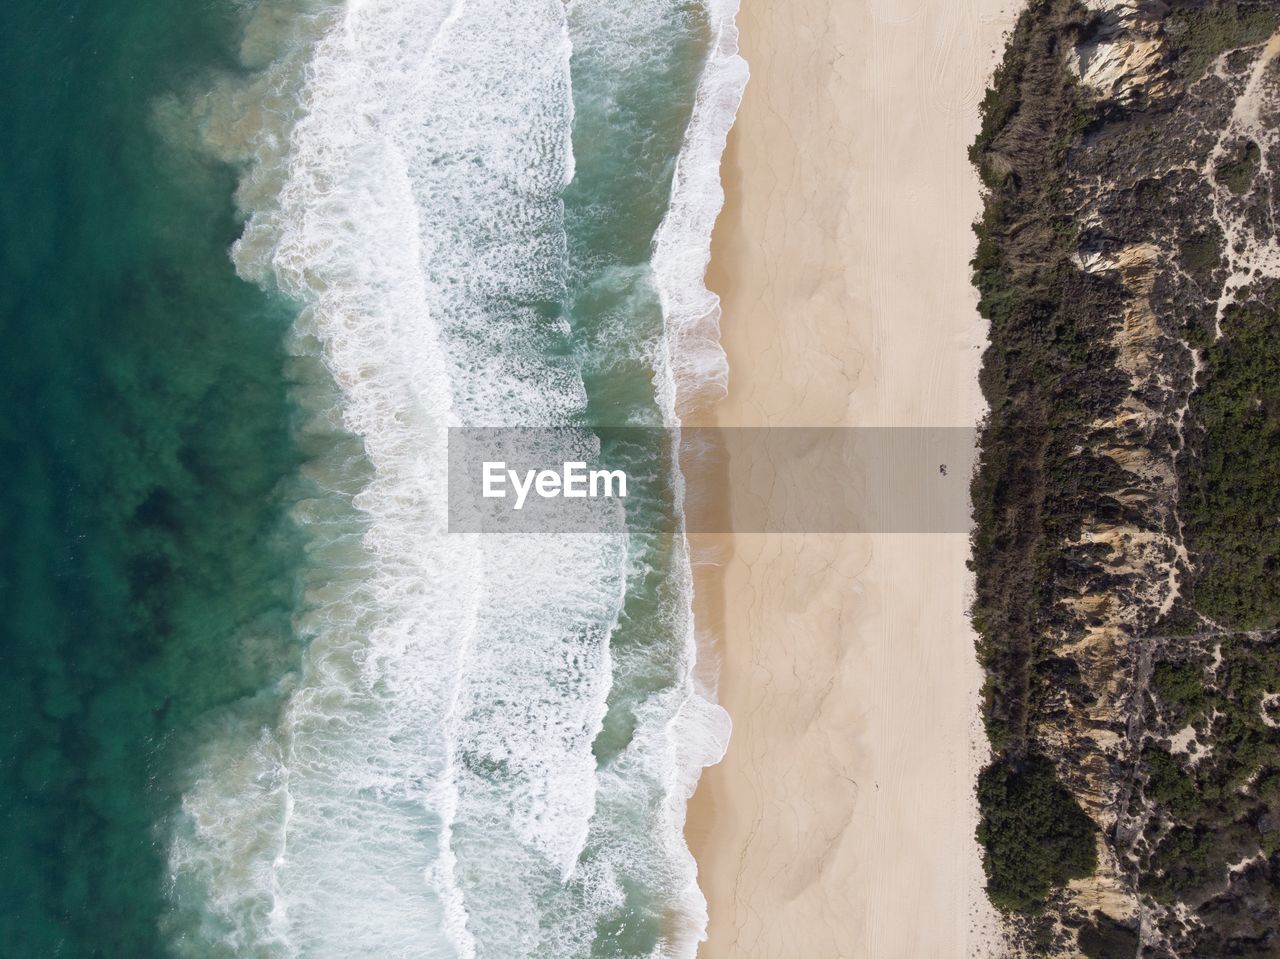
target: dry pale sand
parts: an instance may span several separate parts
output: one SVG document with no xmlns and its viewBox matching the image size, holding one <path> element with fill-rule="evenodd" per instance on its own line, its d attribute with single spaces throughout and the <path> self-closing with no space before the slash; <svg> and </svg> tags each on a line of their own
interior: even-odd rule
<svg viewBox="0 0 1280 959">
<path fill-rule="evenodd" d="M 710 924 L 701 959 L 968 959 L 990 952 L 995 920 L 982 896 L 972 786 L 983 748 L 977 710 L 980 681 L 966 612 L 971 586 L 963 534 L 910 536 L 754 535 L 694 544 L 724 563 L 698 567 L 698 617 L 708 663 L 719 666 L 719 698 L 734 720 L 733 738 L 723 763 L 706 771 L 691 807 L 688 833 L 709 902 Z M 965 152 L 978 127 L 977 105 L 1014 11 L 1014 0 L 744 0 L 739 23 L 752 75 L 723 166 L 728 201 L 716 231 L 710 286 L 723 297 L 723 340 L 732 370 L 730 396 L 707 418 L 722 425 L 971 425 L 982 414 L 976 375 L 984 333 L 969 282 L 970 228 L 981 201 Z M 730 462 L 731 485 L 761 464 Z"/>
</svg>

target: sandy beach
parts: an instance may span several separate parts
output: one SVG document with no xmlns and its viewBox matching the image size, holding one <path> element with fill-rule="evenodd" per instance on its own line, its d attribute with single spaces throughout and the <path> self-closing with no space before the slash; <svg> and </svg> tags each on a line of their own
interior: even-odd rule
<svg viewBox="0 0 1280 959">
<path fill-rule="evenodd" d="M 718 695 L 735 723 L 727 756 L 704 774 L 690 809 L 688 834 L 709 903 L 710 925 L 700 958 L 974 959 L 996 950 L 995 917 L 983 897 L 972 784 L 986 752 L 977 713 L 981 679 L 966 614 L 970 588 L 965 535 L 753 535 L 694 543 L 705 559 L 697 571 L 698 620 L 708 677 L 718 671 Z M 709 286 L 723 297 L 722 338 L 731 369 L 729 397 L 699 421 L 728 426 L 969 426 L 983 413 L 976 377 L 984 334 L 967 268 L 981 198 L 965 152 L 977 129 L 979 100 L 1016 6 L 1009 0 L 744 0 L 738 20 L 752 75 L 722 168 L 728 200 L 716 230 Z M 731 488 L 760 466 L 738 458 L 729 463 Z"/>
</svg>

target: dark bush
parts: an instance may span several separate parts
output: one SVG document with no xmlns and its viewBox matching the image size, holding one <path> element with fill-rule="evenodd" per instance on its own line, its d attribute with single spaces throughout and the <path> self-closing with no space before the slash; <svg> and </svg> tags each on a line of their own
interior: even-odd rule
<svg viewBox="0 0 1280 959">
<path fill-rule="evenodd" d="M 1057 778 L 1052 763 L 1042 756 L 1033 756 L 1021 761 L 998 760 L 981 772 L 977 791 L 982 818 L 976 837 L 983 848 L 988 896 L 997 907 L 1011 911 L 1028 912 L 1041 905 L 1052 890 L 1070 880 L 1091 875 L 1096 867 L 1096 827 Z"/>
</svg>

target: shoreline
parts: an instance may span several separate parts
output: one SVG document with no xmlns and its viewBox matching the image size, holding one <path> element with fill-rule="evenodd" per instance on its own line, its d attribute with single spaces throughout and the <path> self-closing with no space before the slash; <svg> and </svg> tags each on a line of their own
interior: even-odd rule
<svg viewBox="0 0 1280 959">
<path fill-rule="evenodd" d="M 689 806 L 686 831 L 711 919 L 700 959 L 791 955 L 878 959 L 994 955 L 999 921 L 983 895 L 972 786 L 986 749 L 978 709 L 981 680 L 967 614 L 972 588 L 966 536 L 788 535 L 691 536 L 700 675 L 735 722 L 725 759 L 705 770 Z M 905 12 L 887 1 L 848 11 L 833 0 L 810 0 L 784 10 L 765 0 L 744 0 L 737 20 L 751 77 L 720 168 L 727 201 L 714 230 L 707 286 L 722 299 L 721 339 L 731 372 L 727 399 L 686 419 L 693 426 L 970 426 L 984 413 L 976 374 L 985 337 L 968 272 L 980 191 L 966 154 L 978 124 L 977 108 L 1016 6 L 1008 0 L 921 0 Z M 738 488 L 768 464 L 729 462 L 727 485 Z"/>
</svg>

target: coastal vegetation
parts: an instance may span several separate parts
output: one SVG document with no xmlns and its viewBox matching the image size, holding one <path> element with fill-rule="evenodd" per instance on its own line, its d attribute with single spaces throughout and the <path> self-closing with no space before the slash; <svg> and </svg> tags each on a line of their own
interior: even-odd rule
<svg viewBox="0 0 1280 959">
<path fill-rule="evenodd" d="M 973 483 L 975 599 L 972 612 L 986 678 L 983 713 L 994 756 L 977 785 L 990 900 L 1011 915 L 1023 951 L 1033 955 L 1107 957 L 1273 956 L 1280 953 L 1280 516 L 1280 285 L 1253 269 L 1223 311 L 1217 310 L 1229 259 L 1246 251 L 1219 212 L 1228 203 L 1235 223 L 1267 223 L 1275 184 L 1264 135 L 1223 129 L 1221 152 L 1213 146 L 1266 41 L 1280 26 L 1274 3 L 1185 0 L 1157 13 L 1102 14 L 1072 0 L 1037 0 L 1022 12 L 982 106 L 982 126 L 970 152 L 986 192 L 973 267 L 981 312 L 991 327 L 980 380 L 989 408 Z M 1074 51 L 1128 31 L 1162 52 L 1119 94 L 1115 85 L 1085 88 Z M 1090 875 L 1112 890 L 1105 912 L 1075 892 Z"/>
<path fill-rule="evenodd" d="M 987 767 L 979 777 L 978 794 L 984 817 L 978 831 L 978 840 L 988 852 L 988 891 L 993 904 L 1008 910 L 1029 910 L 1043 903 L 1052 888 L 1073 879 L 1090 875 L 1096 866 L 1093 824 L 1057 779 L 1051 761 L 1035 755 L 1018 764 L 1000 762 Z"/>
<path fill-rule="evenodd" d="M 1212 62 L 1224 52 L 1265 42 L 1280 25 L 1280 15 L 1269 3 L 1240 2 L 1184 3 L 1171 13 L 1165 28 L 1173 43 L 1175 69 L 1189 82 L 1202 78 Z"/>
<path fill-rule="evenodd" d="M 1221 162 L 1216 171 L 1217 179 L 1226 185 L 1234 194 L 1243 195 L 1250 190 L 1254 178 L 1260 167 L 1261 159 L 1261 149 L 1257 143 L 1251 139 L 1238 143 L 1233 155 Z"/>
<path fill-rule="evenodd" d="M 1207 348 L 1199 387 L 1190 399 L 1187 448 L 1180 460 L 1180 510 L 1187 546 L 1195 559 L 1192 604 L 1196 613 L 1232 630 L 1273 629 L 1280 625 L 1280 591 L 1277 587 L 1280 554 L 1280 392 L 1280 288 L 1274 288 L 1245 303 L 1228 308 L 1222 322 L 1222 338 Z"/>
<path fill-rule="evenodd" d="M 992 902 L 1005 909 L 1028 910 L 1042 904 L 1053 886 L 1093 871 L 1094 827 L 1055 776 L 1053 765 L 1038 753 L 1034 729 L 1041 701 L 1059 662 L 1045 642 L 1045 615 L 1051 604 L 1058 543 L 1070 533 L 1115 468 L 1105 460 L 1078 452 L 1083 425 L 1113 403 L 1120 386 L 1114 377 L 1085 375 L 1089 369 L 1105 369 L 1112 361 L 1098 322 L 1115 290 L 1073 268 L 1071 220 L 1063 215 L 1062 151 L 1087 124 L 1091 113 L 1059 62 L 1059 46 L 1065 33 L 1083 26 L 1083 12 L 1071 2 L 1049 0 L 1030 6 L 1017 22 L 1006 58 L 982 104 L 983 127 L 970 152 L 987 192 L 973 265 L 980 311 L 990 324 L 990 345 L 984 356 L 981 384 L 990 408 L 972 491 L 975 525 L 972 563 L 977 576 L 973 618 L 979 637 L 979 655 L 987 672 L 983 715 L 996 758 L 981 776 L 978 795 L 982 819 L 979 830 Z"/>
<path fill-rule="evenodd" d="M 1140 888 L 1157 902 L 1195 906 L 1205 921 L 1196 947 L 1226 955 L 1271 955 L 1280 892 L 1271 876 L 1271 863 L 1280 851 L 1280 658 L 1280 594 L 1275 585 L 1280 562 L 1280 494 L 1276 482 L 1280 469 L 1280 297 L 1274 285 L 1225 310 L 1221 337 L 1207 347 L 1198 388 L 1190 398 L 1186 447 L 1179 459 L 1180 513 L 1191 564 L 1184 617 L 1196 630 L 1183 649 L 1171 648 L 1154 668 L 1151 691 L 1157 714 L 1151 725 L 1167 737 L 1145 747 L 1137 764 L 1150 814 L 1144 836 L 1147 853 L 1141 861 Z M 1193 749 L 1173 749 L 1170 740 L 1179 731 L 1189 731 Z"/>
</svg>

